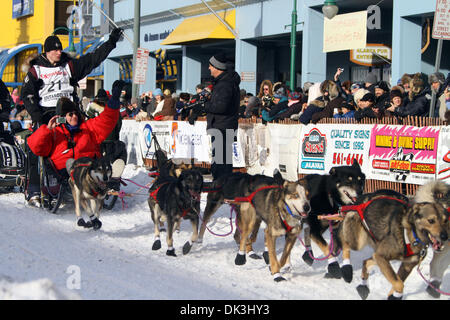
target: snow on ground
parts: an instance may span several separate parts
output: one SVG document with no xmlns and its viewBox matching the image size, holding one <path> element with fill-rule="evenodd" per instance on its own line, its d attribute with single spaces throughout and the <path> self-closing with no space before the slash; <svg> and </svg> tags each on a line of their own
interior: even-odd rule
<svg viewBox="0 0 450 320">
<path fill-rule="evenodd" d="M 275 283 L 264 261 L 247 258 L 247 263 L 241 267 L 234 264 L 237 247 L 232 236 L 218 237 L 206 231 L 203 245 L 195 245 L 187 256 L 182 255 L 182 246 L 190 238 L 191 226 L 188 221 L 182 221 L 180 232 L 173 235 L 177 257 L 167 257 L 165 240 L 162 236 L 162 250 L 152 251 L 153 227 L 148 208 L 146 190 L 130 183 L 122 189 L 129 193 L 137 193 L 133 197 L 125 199 L 127 206 L 123 209 L 119 199 L 112 211 L 102 211 L 101 219 L 103 226 L 99 231 L 78 229 L 72 204 L 62 208 L 54 215 L 44 210 L 25 206 L 23 195 L 18 192 L 0 195 L 2 210 L 0 238 L 0 299 L 108 299 L 213 300 L 338 300 L 361 300 L 355 289 L 359 283 L 362 261 L 372 253 L 370 248 L 352 254 L 354 273 L 353 283 L 348 284 L 341 280 L 324 279 L 327 261 L 316 261 L 311 268 L 301 260 L 304 249 L 298 240 L 292 251 L 291 268 L 282 275 L 289 281 Z M 426 284 L 415 269 L 406 281 L 404 300 L 433 300 L 425 291 Z M 368 299 L 384 301 L 391 286 L 375 266 L 369 280 L 370 294 Z M 214 233 L 225 234 L 230 232 L 230 208 L 224 204 L 209 222 L 209 227 Z M 128 164 L 123 176 L 141 185 L 149 184 L 151 180 L 144 169 Z M 429 264 L 432 255 L 431 250 L 422 264 L 422 271 L 426 278 L 429 274 Z M 262 254 L 264 247 L 262 230 L 253 248 Z M 446 272 L 442 289 L 450 292 L 450 273 Z M 277 240 L 277 250 L 280 255 L 284 239 Z M 313 244 L 313 249 L 317 257 L 322 257 L 318 247 Z M 202 195 L 202 210 L 206 204 L 206 194 Z M 448 300 L 448 296 L 441 296 L 440 300 Z M 329 239 L 328 231 L 324 236 Z M 396 261 L 395 269 L 400 265 Z"/>
</svg>

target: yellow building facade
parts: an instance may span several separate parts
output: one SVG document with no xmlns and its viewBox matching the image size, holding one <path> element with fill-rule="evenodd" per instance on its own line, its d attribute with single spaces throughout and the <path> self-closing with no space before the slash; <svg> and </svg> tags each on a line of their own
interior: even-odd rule
<svg viewBox="0 0 450 320">
<path fill-rule="evenodd" d="M 63 28 L 57 28 L 67 34 L 62 36 L 59 32 L 55 32 L 61 40 L 63 47 L 67 47 L 69 42 L 67 32 L 67 28 L 64 28 L 64 23 L 70 15 L 66 13 L 67 7 L 78 2 L 71 0 L 2 0 L 0 14 L 0 27 L 2 31 L 0 38 L 0 72 L 1 78 L 9 88 L 20 87 L 26 74 L 21 70 L 21 66 L 26 58 L 32 54 L 41 52 L 46 38 L 53 33 L 58 26 L 63 26 Z"/>
</svg>

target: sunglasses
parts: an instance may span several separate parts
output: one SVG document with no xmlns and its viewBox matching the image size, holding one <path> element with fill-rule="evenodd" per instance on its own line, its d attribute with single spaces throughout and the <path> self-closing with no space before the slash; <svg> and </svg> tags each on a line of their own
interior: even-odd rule
<svg viewBox="0 0 450 320">
<path fill-rule="evenodd" d="M 69 112 L 65 115 L 69 115 L 69 117 L 73 117 L 75 114 L 78 118 L 78 113 L 76 112 Z"/>
</svg>

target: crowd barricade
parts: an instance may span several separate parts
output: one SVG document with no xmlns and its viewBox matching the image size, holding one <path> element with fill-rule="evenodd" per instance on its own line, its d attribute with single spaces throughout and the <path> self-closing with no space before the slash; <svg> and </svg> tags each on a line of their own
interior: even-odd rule
<svg viewBox="0 0 450 320">
<path fill-rule="evenodd" d="M 420 117 L 407 117 L 403 118 L 388 117 L 380 119 L 364 119 L 360 122 L 350 119 L 323 119 L 316 124 L 305 125 L 288 119 L 266 124 L 255 118 L 240 119 L 236 142 L 233 147 L 233 162 L 234 170 L 256 174 L 272 175 L 275 169 L 279 170 L 285 179 L 292 180 L 299 179 L 310 173 L 326 174 L 333 166 L 350 165 L 356 160 L 366 175 L 366 192 L 372 192 L 379 189 L 392 189 L 407 195 L 414 195 L 419 185 L 437 179 L 450 183 L 450 127 L 440 119 Z M 150 167 L 155 166 L 152 140 L 155 135 L 161 147 L 175 161 L 194 164 L 200 167 L 209 168 L 211 161 L 211 143 L 206 131 L 206 120 L 201 118 L 192 125 L 185 121 L 146 121 L 124 120 L 121 133 L 121 140 L 127 144 L 129 158 L 127 162 Z"/>
</svg>

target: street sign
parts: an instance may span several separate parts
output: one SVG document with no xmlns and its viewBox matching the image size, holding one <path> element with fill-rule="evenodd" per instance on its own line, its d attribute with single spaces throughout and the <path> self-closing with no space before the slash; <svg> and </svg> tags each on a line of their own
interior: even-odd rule
<svg viewBox="0 0 450 320">
<path fill-rule="evenodd" d="M 143 48 L 139 48 L 137 49 L 136 58 L 136 66 L 134 66 L 133 75 L 133 83 L 136 84 L 145 84 L 146 75 L 148 68 L 148 62 L 150 50 Z"/>
<path fill-rule="evenodd" d="M 432 37 L 436 39 L 450 40 L 450 0 L 436 0 L 436 9 L 434 17 L 434 21 Z"/>
</svg>

